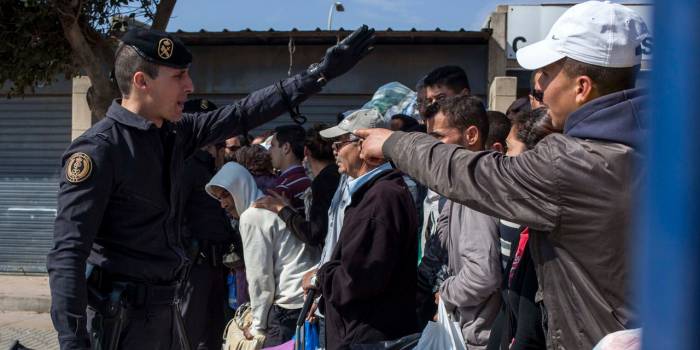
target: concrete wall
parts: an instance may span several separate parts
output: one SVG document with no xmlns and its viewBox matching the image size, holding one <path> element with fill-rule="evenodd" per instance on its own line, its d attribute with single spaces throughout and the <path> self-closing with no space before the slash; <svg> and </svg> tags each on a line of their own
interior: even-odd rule
<svg viewBox="0 0 700 350">
<path fill-rule="evenodd" d="M 398 81 L 409 87 L 414 88 L 416 81 L 437 66 L 450 64 L 463 67 L 468 74 L 474 95 L 485 97 L 487 93 L 487 67 L 488 49 L 487 45 L 387 45 L 376 47 L 375 51 L 368 56 L 347 74 L 329 83 L 323 90 L 323 94 L 372 94 L 379 86 L 392 81 Z M 197 93 L 216 94 L 244 94 L 286 77 L 289 64 L 289 54 L 287 46 L 191 46 L 194 57 L 191 73 Z M 293 72 L 299 72 L 322 57 L 327 47 L 315 46 L 297 46 L 293 59 Z"/>
</svg>

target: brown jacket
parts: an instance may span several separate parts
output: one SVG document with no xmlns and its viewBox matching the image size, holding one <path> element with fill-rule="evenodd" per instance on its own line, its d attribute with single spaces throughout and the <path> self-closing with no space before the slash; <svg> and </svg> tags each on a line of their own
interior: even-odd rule
<svg viewBox="0 0 700 350">
<path fill-rule="evenodd" d="M 442 144 L 425 134 L 395 132 L 384 145 L 383 151 L 402 171 L 446 197 L 489 215 L 530 226 L 533 258 L 536 263 L 541 295 L 547 313 L 548 349 L 590 349 L 606 334 L 632 326 L 636 318 L 628 288 L 631 277 L 628 245 L 633 219 L 633 204 L 641 179 L 639 146 L 645 135 L 641 107 L 645 98 L 639 90 L 627 90 L 596 99 L 583 106 L 568 118 L 563 134 L 554 134 L 546 137 L 533 149 L 517 157 L 509 157 L 493 152 L 471 152 L 459 146 Z"/>
</svg>

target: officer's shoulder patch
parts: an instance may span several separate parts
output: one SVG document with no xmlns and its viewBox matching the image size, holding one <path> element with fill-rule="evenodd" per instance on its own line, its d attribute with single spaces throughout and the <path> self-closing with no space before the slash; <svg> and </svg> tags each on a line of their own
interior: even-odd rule
<svg viewBox="0 0 700 350">
<path fill-rule="evenodd" d="M 68 160 L 67 164 L 65 168 L 66 176 L 67 181 L 74 184 L 79 183 L 87 179 L 91 175 L 92 169 L 92 161 L 90 157 L 86 154 L 82 152 L 77 152 L 72 154 Z"/>
</svg>

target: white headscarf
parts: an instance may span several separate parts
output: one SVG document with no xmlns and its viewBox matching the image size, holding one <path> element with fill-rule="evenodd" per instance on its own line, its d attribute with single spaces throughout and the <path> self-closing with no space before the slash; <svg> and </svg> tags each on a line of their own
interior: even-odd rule
<svg viewBox="0 0 700 350">
<path fill-rule="evenodd" d="M 212 191 L 212 186 L 217 186 L 223 188 L 229 192 L 233 198 L 238 214 L 241 215 L 254 201 L 263 196 L 263 194 L 258 188 L 253 177 L 248 170 L 239 164 L 234 162 L 228 162 L 216 173 L 205 187 L 206 191 L 213 197 L 216 198 Z"/>
</svg>

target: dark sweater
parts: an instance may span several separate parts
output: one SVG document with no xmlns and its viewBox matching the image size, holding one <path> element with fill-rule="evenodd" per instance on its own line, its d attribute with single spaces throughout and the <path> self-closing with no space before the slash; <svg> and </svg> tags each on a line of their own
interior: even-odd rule
<svg viewBox="0 0 700 350">
<path fill-rule="evenodd" d="M 340 179 L 340 175 L 336 164 L 332 164 L 325 167 L 314 179 L 311 183 L 312 199 L 308 222 L 304 212 L 299 212 L 288 206 L 283 208 L 279 213 L 279 215 L 293 234 L 304 243 L 316 246 L 320 246 L 324 243 L 328 227 L 328 210 L 335 192 L 336 192 Z"/>
<path fill-rule="evenodd" d="M 352 203 L 346 208 L 345 217 L 339 239 L 330 260 L 319 269 L 318 275 L 319 285 L 324 299 L 321 303 L 326 320 L 327 350 L 348 349 L 350 344 L 365 344 L 398 338 L 416 331 L 415 304 L 417 267 L 415 261 L 418 221 L 411 195 L 399 171 L 389 171 L 380 175 L 357 190 L 352 198 Z"/>
</svg>

